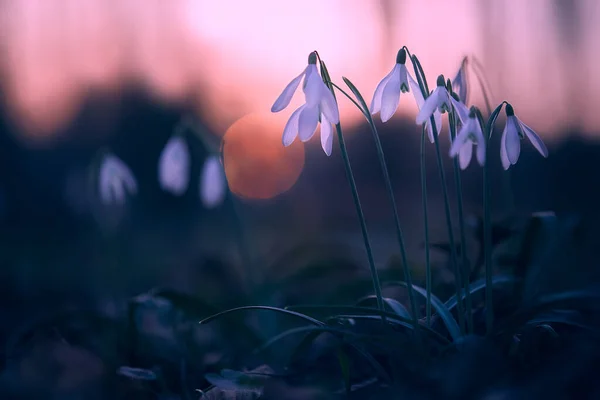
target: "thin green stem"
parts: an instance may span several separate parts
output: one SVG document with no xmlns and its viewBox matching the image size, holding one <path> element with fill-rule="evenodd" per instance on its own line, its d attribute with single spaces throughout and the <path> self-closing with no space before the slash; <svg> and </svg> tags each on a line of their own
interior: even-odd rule
<svg viewBox="0 0 600 400">
<path fill-rule="evenodd" d="M 386 188 L 392 208 L 396 233 L 397 239 L 399 244 L 404 276 L 408 289 L 409 300 L 411 304 L 411 311 L 414 325 L 417 332 L 419 328 L 417 305 L 413 289 L 412 277 L 408 263 L 408 259 L 398 212 L 394 193 L 383 149 L 377 129 L 371 114 L 364 99 L 356 87 L 346 78 L 344 78 L 345 81 L 352 90 L 355 95 L 362 106 L 354 102 L 357 107 L 362 111 L 370 127 L 376 147 L 378 157 L 383 175 Z M 338 88 L 343 93 L 349 97 L 344 91 Z"/>
<path fill-rule="evenodd" d="M 426 322 L 428 327 L 431 327 L 431 316 L 432 306 L 431 302 L 432 280 L 432 274 L 430 262 L 430 251 L 428 223 L 427 189 L 426 167 L 425 146 L 425 140 L 426 130 L 423 124 L 421 138 L 420 161 L 421 179 L 422 197 L 424 224 L 425 234 L 424 232 L 425 248 L 426 278 Z"/>
<path fill-rule="evenodd" d="M 461 272 L 458 264 L 458 260 L 451 218 L 450 206 L 444 167 L 442 160 L 438 134 L 433 115 L 431 116 L 430 123 L 432 128 L 436 153 L 437 162 L 444 200 L 444 207 L 450 247 L 452 264 L 454 268 L 456 292 L 458 296 L 460 296 L 461 290 Z M 462 302 L 458 302 L 457 307 L 458 316 L 461 333 L 465 334 L 465 324 L 464 311 L 462 307 Z"/>
<path fill-rule="evenodd" d="M 470 271 L 466 248 L 466 233 L 464 215 L 464 211 L 462 195 L 462 188 L 461 175 L 458 157 L 454 157 L 453 163 L 454 167 L 455 182 L 457 194 L 458 213 L 460 233 L 462 276 L 465 290 L 467 322 L 467 328 L 469 333 L 473 333 L 472 300 L 470 290 Z M 453 142 L 456 136 L 457 116 L 455 112 L 452 112 L 449 116 L 451 138 Z"/>
<path fill-rule="evenodd" d="M 461 274 L 459 269 L 451 218 L 448 193 L 446 183 L 445 173 L 440 150 L 438 132 L 434 116 L 432 113 L 429 123 L 431 125 L 433 134 L 437 161 L 444 199 L 444 203 L 451 255 L 451 259 L 454 267 L 456 291 L 458 297 L 460 296 L 461 290 L 460 278 Z M 425 100 L 429 95 L 428 88 L 425 75 L 421 65 L 417 57 L 414 54 L 411 59 L 418 84 Z M 465 333 L 465 327 L 464 314 L 462 306 L 462 302 L 458 302 L 457 307 L 458 316 L 461 333 Z"/>
<path fill-rule="evenodd" d="M 484 238 L 484 252 L 485 274 L 486 285 L 485 292 L 486 326 L 486 330 L 488 335 L 492 333 L 494 321 L 492 276 L 493 278 L 492 255 L 491 218 L 489 174 L 489 162 L 486 162 L 483 169 L 483 192 L 484 214 L 484 224 L 483 228 Z M 490 139 L 487 134 L 486 149 L 487 154 L 486 159 L 489 160 L 489 146 L 488 146 Z"/>
<path fill-rule="evenodd" d="M 377 299 L 378 309 L 384 313 L 385 307 L 381 290 L 381 286 L 377 270 L 374 261 L 368 232 L 355 181 L 346 147 L 340 123 L 338 121 L 336 128 L 342 156 L 348 181 L 350 185 L 353 198 L 360 224 L 372 278 L 375 294 Z M 320 62 L 322 78 L 334 97 L 335 98 L 332 82 L 325 64 L 320 58 L 317 53 Z M 385 323 L 386 319 L 383 314 L 382 319 Z"/>
<path fill-rule="evenodd" d="M 349 94 L 336 84 L 331 81 L 326 82 L 329 83 L 346 97 L 364 114 L 368 121 L 369 118 L 368 115 L 368 110 L 364 110 L 361 105 L 358 104 Z"/>
<path fill-rule="evenodd" d="M 344 139 L 340 122 L 336 126 L 336 128 L 341 152 L 344 163 L 347 178 L 351 188 L 354 203 L 360 224 L 370 269 L 375 293 L 377 299 L 378 309 L 383 312 L 385 310 L 379 277 L 374 261 L 365 219 L 352 170 Z"/>
</svg>

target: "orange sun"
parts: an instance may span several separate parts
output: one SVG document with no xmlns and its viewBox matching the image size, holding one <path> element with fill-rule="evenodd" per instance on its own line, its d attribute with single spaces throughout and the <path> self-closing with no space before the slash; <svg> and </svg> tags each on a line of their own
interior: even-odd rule
<svg viewBox="0 0 600 400">
<path fill-rule="evenodd" d="M 295 184 L 304 166 L 304 145 L 299 141 L 286 148 L 281 141 L 281 136 L 286 120 L 281 116 L 268 113 L 252 113 L 241 118 L 228 128 L 223 139 L 223 150 L 224 166 L 229 186 L 232 192 L 241 197 L 257 199 L 266 199 L 271 198 L 288 190 Z"/>
</svg>

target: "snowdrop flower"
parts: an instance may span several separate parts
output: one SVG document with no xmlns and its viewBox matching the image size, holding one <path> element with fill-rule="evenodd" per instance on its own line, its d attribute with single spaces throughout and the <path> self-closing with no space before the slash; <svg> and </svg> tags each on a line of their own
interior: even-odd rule
<svg viewBox="0 0 600 400">
<path fill-rule="evenodd" d="M 416 118 L 416 122 L 419 126 L 428 120 L 437 109 L 441 113 L 452 110 L 451 96 L 450 96 L 446 87 L 443 75 L 440 75 L 437 80 L 437 86 L 427 99 L 426 98 Z"/>
<path fill-rule="evenodd" d="M 218 155 L 211 155 L 206 160 L 202 170 L 200 184 L 200 197 L 203 204 L 206 208 L 214 208 L 222 203 L 226 195 L 227 183 L 224 170 Z"/>
<path fill-rule="evenodd" d="M 469 90 L 468 86 L 467 71 L 468 58 L 464 57 L 462 61 L 461 65 L 456 75 L 452 81 L 452 90 L 457 93 L 461 102 L 467 105 L 468 99 Z"/>
<path fill-rule="evenodd" d="M 410 75 L 408 75 L 409 81 L 418 109 L 421 110 L 425 101 L 424 97 L 418 84 Z M 436 131 L 438 135 L 442 127 L 442 118 L 441 113 L 436 109 L 433 114 L 435 123 Z M 425 127 L 428 134 L 428 138 L 432 144 L 435 141 L 432 128 L 429 117 L 425 122 Z"/>
<path fill-rule="evenodd" d="M 158 170 L 158 175 L 159 183 L 162 189 L 171 193 L 176 196 L 180 196 L 184 194 L 188 187 L 190 170 L 190 158 L 188 146 L 184 138 L 180 135 L 176 135 L 169 139 L 162 152 L 159 159 Z"/>
<path fill-rule="evenodd" d="M 125 203 L 127 194 L 134 195 L 137 193 L 137 183 L 131 171 L 124 162 L 117 157 L 111 154 L 107 154 L 104 158 L 101 164 L 99 174 L 99 191 L 101 200 L 105 205 L 114 204 L 121 205 Z"/>
<path fill-rule="evenodd" d="M 543 157 L 548 157 L 548 151 L 545 145 L 541 139 L 530 127 L 525 124 L 515 115 L 512 105 L 507 103 L 505 109 L 507 118 L 505 127 L 501 139 L 501 159 L 503 167 L 506 171 L 512 165 L 517 163 L 520 153 L 520 140 L 526 137 Z"/>
<path fill-rule="evenodd" d="M 303 72 L 292 80 L 284 89 L 271 108 L 271 112 L 278 112 L 286 108 L 289 104 L 303 77 L 303 91 L 305 95 L 305 103 L 293 112 L 285 126 L 282 138 L 283 145 L 287 147 L 293 143 L 298 135 L 304 143 L 312 138 L 320 120 L 321 123 L 321 145 L 327 156 L 331 155 L 332 149 L 333 133 L 332 124 L 339 124 L 339 112 L 335 98 L 320 76 L 316 66 L 317 57 L 315 51 L 308 56 L 308 65 Z"/>
<path fill-rule="evenodd" d="M 463 125 L 468 121 L 469 117 L 470 111 L 464 103 L 460 99 L 456 93 L 452 92 L 450 95 L 450 100 L 452 104 L 454 112 L 458 115 L 459 118 L 457 122 Z"/>
<path fill-rule="evenodd" d="M 374 114 L 380 112 L 381 121 L 385 123 L 391 118 L 396 111 L 398 107 L 401 93 L 405 93 L 410 91 L 409 80 L 409 74 L 405 65 L 406 59 L 406 50 L 400 49 L 397 54 L 396 63 L 392 70 L 381 80 L 375 90 L 371 104 L 371 113 Z"/>
<path fill-rule="evenodd" d="M 451 146 L 450 153 L 450 157 L 454 157 L 459 156 L 459 165 L 462 170 L 466 169 L 471 162 L 473 149 L 473 145 L 477 145 L 477 149 L 476 156 L 479 163 L 482 167 L 484 165 L 486 156 L 485 141 L 481 125 L 476 113 L 476 108 L 471 106 L 467 121 L 464 122 L 462 127 L 456 137 Z"/>
</svg>

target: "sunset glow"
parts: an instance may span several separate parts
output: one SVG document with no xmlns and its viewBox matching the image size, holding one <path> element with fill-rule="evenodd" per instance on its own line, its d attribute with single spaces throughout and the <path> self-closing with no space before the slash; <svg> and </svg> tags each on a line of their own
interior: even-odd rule
<svg viewBox="0 0 600 400">
<path fill-rule="evenodd" d="M 397 49 L 405 44 L 418 54 L 431 81 L 439 72 L 452 77 L 465 54 L 475 54 L 485 65 L 497 101 L 509 98 L 519 113 L 547 138 L 566 126 L 576 123 L 588 132 L 600 131 L 600 118 L 594 105 L 600 102 L 600 79 L 590 66 L 599 64 L 595 38 L 600 34 L 600 25 L 596 24 L 600 8 L 594 0 L 580 2 L 582 40 L 576 49 L 566 48 L 556 27 L 559 15 L 550 2 L 509 0 L 484 6 L 476 0 L 383 2 L 377 1 L 262 0 L 244 1 L 173 0 L 168 2 L 136 0 L 7 0 L 2 5 L 3 30 L 0 40 L 6 56 L 0 61 L 5 105 L 28 138 L 50 138 L 73 119 L 87 95 L 96 91 L 117 93 L 132 84 L 144 87 L 160 101 L 167 103 L 194 103 L 215 132 L 221 132 L 246 113 L 267 111 L 285 84 L 303 69 L 309 52 L 317 49 L 328 64 L 334 80 L 341 82 L 341 75 L 351 78 L 369 100 L 378 81 L 392 66 Z M 341 116 L 346 125 L 358 121 L 360 116 L 348 101 L 340 100 Z M 414 104 L 401 101 L 400 114 L 415 116 Z M 482 101 L 477 92 L 473 101 Z M 391 9 L 381 9 L 385 2 Z"/>
</svg>

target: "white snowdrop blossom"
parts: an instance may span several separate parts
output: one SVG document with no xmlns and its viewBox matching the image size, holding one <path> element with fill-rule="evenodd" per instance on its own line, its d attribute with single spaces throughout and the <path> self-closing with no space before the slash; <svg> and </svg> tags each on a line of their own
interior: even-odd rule
<svg viewBox="0 0 600 400">
<path fill-rule="evenodd" d="M 406 60 L 406 51 L 402 48 L 398 53 L 396 59 L 396 64 L 388 74 L 380 81 L 375 90 L 370 107 L 372 115 L 380 112 L 381 121 L 385 123 L 391 118 L 396 111 L 398 107 L 401 93 L 405 93 L 410 91 L 409 80 L 409 74 L 405 64 Z"/>
<path fill-rule="evenodd" d="M 176 196 L 182 196 L 188 188 L 190 175 L 190 158 L 188 145 L 182 136 L 178 135 L 172 137 L 166 144 L 160 156 L 158 166 L 158 177 L 159 183 L 162 189 L 171 193 Z"/>
<path fill-rule="evenodd" d="M 470 112 L 466 105 L 461 101 L 454 98 L 455 93 L 451 93 L 449 97 L 452 104 L 454 110 L 460 119 L 456 122 L 458 122 L 463 125 L 468 121 Z"/>
<path fill-rule="evenodd" d="M 290 146 L 298 136 L 302 142 L 306 142 L 311 139 L 315 132 L 319 121 L 321 122 L 321 143 L 324 151 L 328 157 L 332 153 L 333 131 L 332 124 L 339 124 L 339 112 L 335 98 L 323 81 L 316 67 L 316 52 L 309 54 L 308 65 L 303 72 L 292 80 L 284 89 L 271 108 L 271 112 L 278 112 L 286 108 L 289 104 L 303 77 L 303 90 L 306 102 L 292 113 L 284 129 L 282 140 L 284 146 Z"/>
<path fill-rule="evenodd" d="M 411 87 L 418 109 L 421 110 L 425 101 L 424 97 L 418 84 L 412 77 L 413 76 L 408 75 L 409 83 Z M 442 126 L 442 118 L 441 113 L 436 109 L 433 114 L 435 123 L 436 131 L 438 135 L 441 130 Z M 431 143 L 435 142 L 433 132 L 429 117 L 425 122 L 425 128 L 428 134 L 428 137 Z"/>
<path fill-rule="evenodd" d="M 520 140 L 526 137 L 532 144 L 535 148 L 544 158 L 548 157 L 548 151 L 545 145 L 539 136 L 531 128 L 521 121 L 514 113 L 513 107 L 507 103 L 505 110 L 507 118 L 504 130 L 501 139 L 501 161 L 504 169 L 507 170 L 512 165 L 517 163 L 521 150 Z"/>
<path fill-rule="evenodd" d="M 437 110 L 441 113 L 452 110 L 451 96 L 449 94 L 444 81 L 444 77 L 440 75 L 437 80 L 437 86 L 431 94 L 425 100 L 417 116 L 416 121 L 417 125 L 421 125 L 431 118 L 432 114 Z"/>
<path fill-rule="evenodd" d="M 227 191 L 227 181 L 219 156 L 215 155 L 211 155 L 206 159 L 202 170 L 200 182 L 200 197 L 203 204 L 206 208 L 215 208 L 223 202 Z"/>
<path fill-rule="evenodd" d="M 468 58 L 464 57 L 462 61 L 461 65 L 456 75 L 452 81 L 452 90 L 458 95 L 461 102 L 466 105 L 468 102 L 468 97 L 469 93 L 467 71 Z"/>
<path fill-rule="evenodd" d="M 462 127 L 451 145 L 450 153 L 450 157 L 459 157 L 459 165 L 462 170 L 466 169 L 472 160 L 473 146 L 477 146 L 476 156 L 478 161 L 482 167 L 485 163 L 486 154 L 485 145 L 485 141 L 481 124 L 476 114 L 474 107 L 472 107 L 469 113 L 467 121 L 464 122 Z"/>
<path fill-rule="evenodd" d="M 111 154 L 107 154 L 102 161 L 99 172 L 99 191 L 101 202 L 107 205 L 114 204 L 121 205 L 125 203 L 127 195 L 135 195 L 137 192 L 137 184 L 136 180 L 128 166 L 116 156 Z"/>
</svg>

